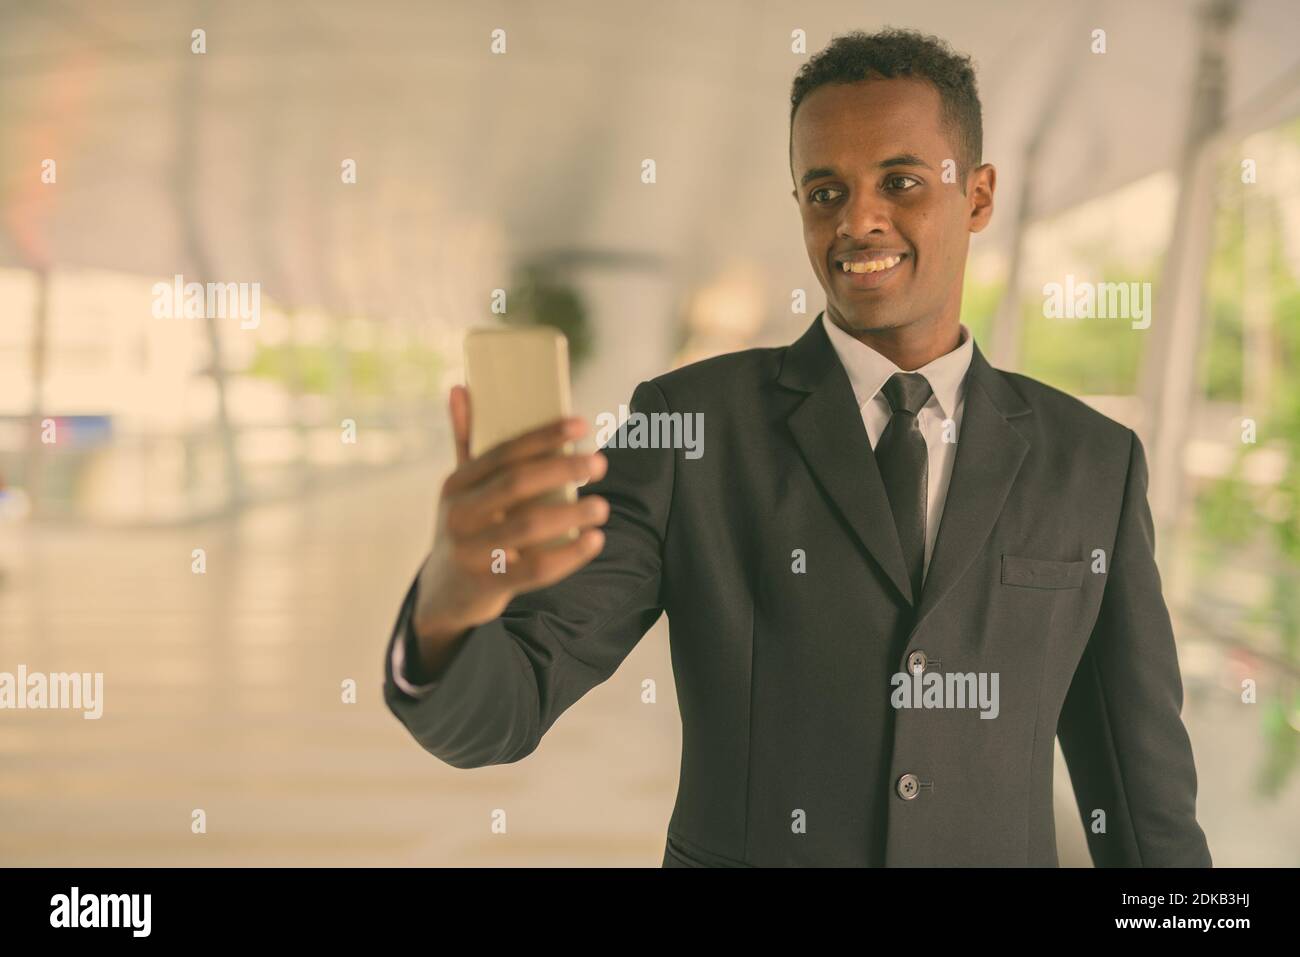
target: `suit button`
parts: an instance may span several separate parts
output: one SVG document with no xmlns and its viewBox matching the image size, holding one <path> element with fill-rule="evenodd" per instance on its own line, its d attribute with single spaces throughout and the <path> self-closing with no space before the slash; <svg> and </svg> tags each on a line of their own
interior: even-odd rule
<svg viewBox="0 0 1300 957">
<path fill-rule="evenodd" d="M 907 660 L 907 667 L 909 672 L 914 674 L 924 672 L 927 664 L 927 655 L 922 651 L 918 650 L 911 653 Z"/>
<path fill-rule="evenodd" d="M 899 796 L 906 800 L 910 800 L 916 797 L 918 793 L 919 784 L 919 780 L 914 774 L 908 773 L 903 775 L 898 779 L 897 786 L 897 792 Z"/>
</svg>

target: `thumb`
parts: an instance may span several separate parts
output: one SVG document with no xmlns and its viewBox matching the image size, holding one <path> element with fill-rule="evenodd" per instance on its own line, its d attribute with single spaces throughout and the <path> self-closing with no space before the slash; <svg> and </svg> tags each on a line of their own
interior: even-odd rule
<svg viewBox="0 0 1300 957">
<path fill-rule="evenodd" d="M 457 462 L 458 467 L 469 460 L 470 406 L 469 394 L 466 386 L 456 385 L 451 388 L 449 400 Z"/>
</svg>

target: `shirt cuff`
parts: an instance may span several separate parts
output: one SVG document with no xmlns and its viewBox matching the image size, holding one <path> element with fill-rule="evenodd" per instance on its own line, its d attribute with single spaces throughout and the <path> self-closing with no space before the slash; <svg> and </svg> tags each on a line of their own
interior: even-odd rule
<svg viewBox="0 0 1300 957">
<path fill-rule="evenodd" d="M 391 669 L 394 682 L 401 691 L 414 698 L 424 697 L 434 690 L 438 684 L 438 680 L 423 684 L 415 684 L 408 679 L 405 668 L 408 641 L 413 647 L 416 640 L 409 617 L 400 623 L 399 630 L 393 642 Z"/>
</svg>

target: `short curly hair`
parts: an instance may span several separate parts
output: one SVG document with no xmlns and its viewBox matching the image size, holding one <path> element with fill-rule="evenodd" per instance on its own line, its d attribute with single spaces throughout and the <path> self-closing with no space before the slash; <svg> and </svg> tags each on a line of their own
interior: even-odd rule
<svg viewBox="0 0 1300 957">
<path fill-rule="evenodd" d="M 795 113 L 803 99 L 818 87 L 833 83 L 851 83 L 877 77 L 911 76 L 929 81 L 939 91 L 945 124 L 959 154 L 956 158 L 963 175 L 980 164 L 982 156 L 982 112 L 976 84 L 974 65 L 970 57 L 956 54 L 943 39 L 911 30 L 890 28 L 872 34 L 856 31 L 834 37 L 831 43 L 810 58 L 798 72 L 792 85 L 790 119 L 791 152 Z"/>
</svg>

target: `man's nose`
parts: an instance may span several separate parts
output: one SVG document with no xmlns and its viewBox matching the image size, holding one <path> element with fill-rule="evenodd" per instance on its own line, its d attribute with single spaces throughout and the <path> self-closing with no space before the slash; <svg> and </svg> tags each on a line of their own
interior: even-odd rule
<svg viewBox="0 0 1300 957">
<path fill-rule="evenodd" d="M 842 214 L 837 229 L 839 236 L 851 239 L 860 238 L 872 233 L 888 233 L 893 230 L 887 200 L 872 191 L 855 193 L 851 200 L 842 207 Z"/>
</svg>

